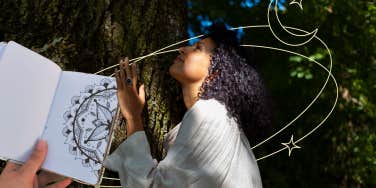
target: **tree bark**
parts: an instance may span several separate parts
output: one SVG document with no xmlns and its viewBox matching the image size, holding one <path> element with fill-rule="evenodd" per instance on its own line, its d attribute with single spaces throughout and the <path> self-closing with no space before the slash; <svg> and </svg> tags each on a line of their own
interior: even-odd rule
<svg viewBox="0 0 376 188">
<path fill-rule="evenodd" d="M 172 0 L 99 0 L 92 1 L 86 0 L 52 0 L 48 1 L 34 0 L 1 0 L 0 5 L 0 41 L 6 41 L 13 40 L 51 59 L 65 70 L 93 73 L 111 65 L 117 64 L 120 57 L 127 56 L 131 58 L 145 55 L 167 45 L 181 40 L 186 37 L 187 17 L 186 1 Z M 162 146 L 163 135 L 176 125 L 181 119 L 184 109 L 180 88 L 177 83 L 168 74 L 168 69 L 175 54 L 168 54 L 150 57 L 140 63 L 140 82 L 145 84 L 147 102 L 144 113 L 144 123 L 153 156 L 159 160 L 163 158 L 164 152 Z M 115 133 L 115 139 L 112 149 L 116 148 L 125 138 L 125 126 L 119 126 Z M 104 75 L 109 75 L 114 71 L 113 69 L 104 73 Z M 75 184 L 74 187 L 82 187 L 82 185 Z"/>
</svg>

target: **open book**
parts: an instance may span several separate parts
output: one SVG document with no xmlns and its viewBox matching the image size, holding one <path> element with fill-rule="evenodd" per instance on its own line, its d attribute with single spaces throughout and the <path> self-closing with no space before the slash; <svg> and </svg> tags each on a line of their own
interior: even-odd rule
<svg viewBox="0 0 376 188">
<path fill-rule="evenodd" d="M 60 67 L 50 60 L 12 41 L 0 44 L 0 152 L 0 157 L 22 163 L 27 160 L 39 138 L 46 140 L 48 144 L 48 153 L 42 168 L 46 170 L 60 174 L 91 185 L 99 184 L 103 170 L 102 162 L 107 154 L 111 140 L 112 126 L 112 121 L 117 109 L 116 82 L 113 78 L 104 76 L 74 72 L 62 71 Z"/>
</svg>

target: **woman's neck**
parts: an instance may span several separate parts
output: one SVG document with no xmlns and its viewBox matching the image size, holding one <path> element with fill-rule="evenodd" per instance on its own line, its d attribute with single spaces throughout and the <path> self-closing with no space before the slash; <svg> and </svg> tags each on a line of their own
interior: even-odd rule
<svg viewBox="0 0 376 188">
<path fill-rule="evenodd" d="M 192 83 L 188 84 L 183 84 L 182 87 L 183 98 L 186 108 L 189 109 L 192 107 L 199 98 L 198 99 L 198 95 L 201 85 L 201 83 Z"/>
</svg>

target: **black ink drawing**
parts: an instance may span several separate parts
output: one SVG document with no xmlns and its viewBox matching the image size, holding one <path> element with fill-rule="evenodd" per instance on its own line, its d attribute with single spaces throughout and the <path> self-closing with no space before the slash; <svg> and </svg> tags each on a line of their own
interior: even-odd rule
<svg viewBox="0 0 376 188">
<path fill-rule="evenodd" d="M 69 145 L 69 153 L 73 155 L 77 159 L 82 161 L 82 165 L 86 167 L 90 167 L 97 177 L 98 176 L 106 149 L 107 144 L 109 141 L 109 136 L 112 120 L 116 112 L 117 107 L 116 84 L 113 80 L 107 79 L 103 79 L 99 85 L 91 85 L 87 86 L 84 92 L 81 92 L 80 96 L 71 97 L 71 105 L 68 111 L 65 112 L 64 116 L 65 122 L 65 126 L 62 131 L 63 134 L 66 138 L 65 144 Z"/>
</svg>

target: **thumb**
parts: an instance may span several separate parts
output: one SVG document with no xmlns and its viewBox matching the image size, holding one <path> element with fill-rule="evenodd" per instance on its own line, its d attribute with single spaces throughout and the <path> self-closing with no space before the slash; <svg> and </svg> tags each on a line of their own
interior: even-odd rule
<svg viewBox="0 0 376 188">
<path fill-rule="evenodd" d="M 47 143 L 43 140 L 39 140 L 32 153 L 30 157 L 26 162 L 20 169 L 20 172 L 27 175 L 35 174 L 39 169 L 43 162 L 46 156 L 47 152 Z"/>
<path fill-rule="evenodd" d="M 143 105 L 144 103 L 145 105 L 145 93 L 144 84 L 142 84 L 139 88 L 139 97 Z"/>
</svg>

